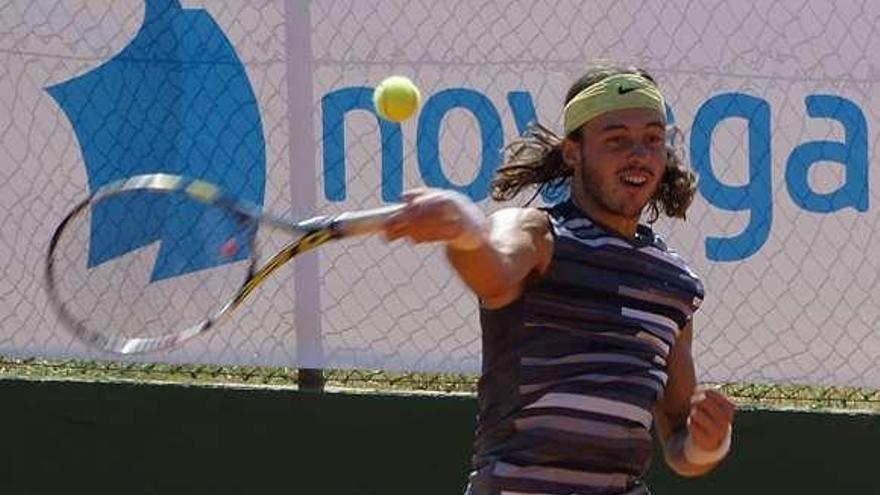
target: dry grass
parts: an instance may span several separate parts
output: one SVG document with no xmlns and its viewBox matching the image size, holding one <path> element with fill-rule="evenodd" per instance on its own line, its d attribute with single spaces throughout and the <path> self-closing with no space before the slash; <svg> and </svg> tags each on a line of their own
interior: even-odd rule
<svg viewBox="0 0 880 495">
<path fill-rule="evenodd" d="M 298 369 L 238 366 L 150 364 L 69 360 L 24 359 L 0 357 L 0 379 L 65 380 L 112 382 L 199 384 L 209 386 L 239 386 L 297 388 L 301 377 Z M 815 410 L 860 410 L 880 412 L 880 390 L 846 387 L 828 387 L 797 385 L 729 383 L 708 385 L 717 387 L 741 405 L 764 407 L 790 407 Z M 363 370 L 325 370 L 317 376 L 323 377 L 325 389 L 388 393 L 475 394 L 477 377 L 464 374 L 404 373 Z"/>
</svg>

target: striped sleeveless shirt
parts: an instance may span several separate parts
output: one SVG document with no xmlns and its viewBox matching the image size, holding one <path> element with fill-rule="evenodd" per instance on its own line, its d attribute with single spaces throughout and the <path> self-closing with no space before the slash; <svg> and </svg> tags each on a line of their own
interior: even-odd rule
<svg viewBox="0 0 880 495">
<path fill-rule="evenodd" d="M 555 239 L 552 260 L 546 273 L 530 284 L 518 300 L 498 310 L 481 309 L 483 348 L 483 370 L 478 389 L 479 418 L 469 493 L 473 495 L 552 494 L 609 494 L 646 493 L 639 483 L 652 457 L 653 409 L 667 382 L 666 360 L 677 336 L 701 303 L 705 291 L 697 275 L 646 226 L 640 226 L 636 240 L 628 240 L 594 223 L 569 200 L 547 210 Z"/>
</svg>

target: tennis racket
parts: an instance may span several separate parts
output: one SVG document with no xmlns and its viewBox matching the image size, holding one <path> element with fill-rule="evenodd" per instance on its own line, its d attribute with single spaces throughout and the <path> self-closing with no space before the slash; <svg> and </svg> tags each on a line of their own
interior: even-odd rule
<svg viewBox="0 0 880 495">
<path fill-rule="evenodd" d="M 45 262 L 45 278 L 50 301 L 64 327 L 89 346 L 116 353 L 127 354 L 155 351 L 176 346 L 214 327 L 236 309 L 269 276 L 294 257 L 333 240 L 379 232 L 386 218 L 400 210 L 402 205 L 317 217 L 298 222 L 263 213 L 254 205 L 234 199 L 209 182 L 169 174 L 149 174 L 127 178 L 103 186 L 73 208 L 60 223 L 51 238 Z M 279 231 L 296 236 L 263 264 L 260 256 L 266 231 Z"/>
</svg>

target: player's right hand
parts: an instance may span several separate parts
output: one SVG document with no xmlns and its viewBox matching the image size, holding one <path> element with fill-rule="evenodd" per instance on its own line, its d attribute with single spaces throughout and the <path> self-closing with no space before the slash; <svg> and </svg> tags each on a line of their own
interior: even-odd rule
<svg viewBox="0 0 880 495">
<path fill-rule="evenodd" d="M 460 250 L 475 250 L 487 243 L 487 216 L 468 197 L 456 191 L 437 189 L 415 189 L 404 193 L 402 198 L 406 206 L 399 212 L 390 217 L 385 224 L 385 237 L 390 242 L 404 237 L 414 243 L 437 242 L 446 242 L 450 248 Z"/>
</svg>

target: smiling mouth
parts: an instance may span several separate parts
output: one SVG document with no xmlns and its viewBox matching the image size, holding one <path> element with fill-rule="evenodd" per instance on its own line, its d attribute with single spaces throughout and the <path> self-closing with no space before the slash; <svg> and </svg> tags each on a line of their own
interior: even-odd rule
<svg viewBox="0 0 880 495">
<path fill-rule="evenodd" d="M 637 188 L 646 185 L 649 181 L 651 174 L 647 172 L 630 170 L 622 172 L 619 176 L 620 181 L 627 186 Z"/>
</svg>

